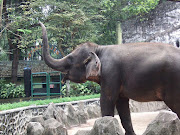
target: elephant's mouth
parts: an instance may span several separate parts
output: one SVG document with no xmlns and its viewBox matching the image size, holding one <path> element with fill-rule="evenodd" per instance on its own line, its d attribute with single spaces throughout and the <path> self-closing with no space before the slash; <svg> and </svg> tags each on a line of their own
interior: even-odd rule
<svg viewBox="0 0 180 135">
<path fill-rule="evenodd" d="M 63 80 L 62 78 L 61 82 L 63 85 L 66 81 L 66 80 L 70 79 L 68 78 L 69 74 L 67 71 L 67 73 L 63 73 L 64 75 Z"/>
</svg>

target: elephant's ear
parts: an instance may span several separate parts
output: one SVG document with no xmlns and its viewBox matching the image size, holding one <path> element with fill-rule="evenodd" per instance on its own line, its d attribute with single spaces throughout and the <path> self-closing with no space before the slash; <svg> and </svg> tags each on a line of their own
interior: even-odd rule
<svg viewBox="0 0 180 135">
<path fill-rule="evenodd" d="M 91 78 L 89 77 L 93 77 L 100 76 L 101 64 L 101 63 L 98 57 L 94 52 L 90 52 L 89 56 L 84 62 L 86 65 L 86 79 Z"/>
</svg>

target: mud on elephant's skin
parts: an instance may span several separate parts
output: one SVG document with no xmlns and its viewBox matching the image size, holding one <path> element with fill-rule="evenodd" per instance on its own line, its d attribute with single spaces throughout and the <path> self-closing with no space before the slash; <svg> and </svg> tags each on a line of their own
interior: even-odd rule
<svg viewBox="0 0 180 135">
<path fill-rule="evenodd" d="M 175 47 L 171 45 L 160 43 L 134 43 L 118 45 L 113 45 L 101 46 L 94 43 L 88 42 L 80 44 L 73 52 L 61 59 L 54 59 L 50 56 L 49 52 L 47 34 L 45 26 L 41 23 L 40 24 L 42 28 L 43 38 L 43 56 L 45 61 L 48 66 L 56 70 L 66 73 L 66 79 L 79 83 L 84 82 L 88 80 L 96 82 L 100 84 L 101 88 L 101 95 L 100 99 L 102 116 L 114 116 L 114 108 L 116 107 L 118 111 L 121 121 L 127 135 L 135 135 L 132 125 L 131 120 L 129 106 L 129 99 L 133 99 L 137 101 L 143 102 L 152 101 L 163 101 L 180 117 L 180 75 L 180 53 L 179 48 Z"/>
</svg>

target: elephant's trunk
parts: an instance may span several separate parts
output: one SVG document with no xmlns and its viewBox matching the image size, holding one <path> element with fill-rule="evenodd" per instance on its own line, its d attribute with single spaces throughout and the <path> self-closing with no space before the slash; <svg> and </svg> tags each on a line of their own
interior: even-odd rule
<svg viewBox="0 0 180 135">
<path fill-rule="evenodd" d="M 56 59 L 52 58 L 49 52 L 49 50 L 48 41 L 46 28 L 43 23 L 39 22 L 42 28 L 42 32 L 43 36 L 42 34 L 43 42 L 43 57 L 46 64 L 50 67 L 56 70 L 60 71 L 65 72 L 65 66 L 67 63 L 65 59 L 65 57 L 61 59 Z"/>
</svg>

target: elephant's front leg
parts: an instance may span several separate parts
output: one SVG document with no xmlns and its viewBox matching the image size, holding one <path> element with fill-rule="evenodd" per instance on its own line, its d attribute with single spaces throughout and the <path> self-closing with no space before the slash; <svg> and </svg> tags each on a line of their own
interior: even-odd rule
<svg viewBox="0 0 180 135">
<path fill-rule="evenodd" d="M 125 130 L 125 135 L 136 135 L 133 129 L 132 124 L 130 113 L 129 104 L 129 99 L 124 97 L 119 97 L 118 101 L 117 99 L 116 107 L 120 117 L 122 125 Z"/>
<path fill-rule="evenodd" d="M 109 97 L 103 93 L 101 92 L 100 102 L 101 110 L 102 117 L 106 116 L 110 116 L 114 117 L 115 100 L 114 102 L 113 98 Z"/>
</svg>

